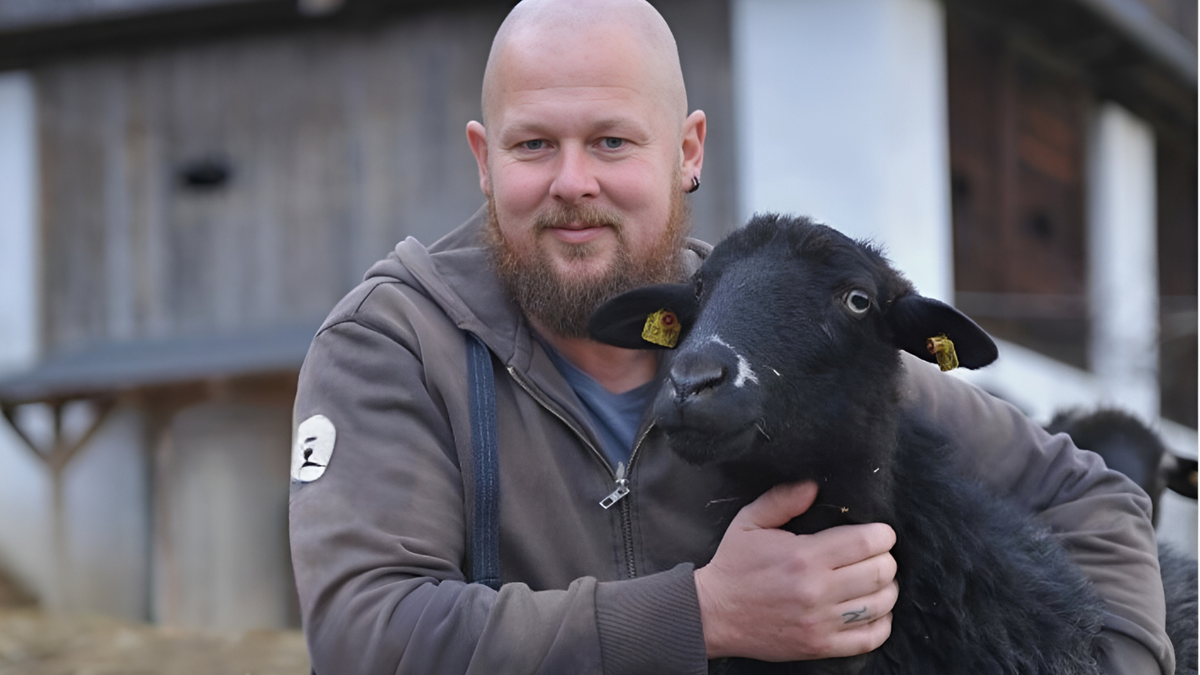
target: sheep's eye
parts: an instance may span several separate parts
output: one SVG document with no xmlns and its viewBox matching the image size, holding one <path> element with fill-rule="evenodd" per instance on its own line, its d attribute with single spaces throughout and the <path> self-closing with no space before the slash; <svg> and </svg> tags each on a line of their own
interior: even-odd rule
<svg viewBox="0 0 1200 675">
<path fill-rule="evenodd" d="M 865 314 L 870 307 L 871 303 L 869 296 L 864 292 L 860 290 L 852 290 L 845 295 L 844 301 L 848 309 L 853 313 L 859 315 Z"/>
<path fill-rule="evenodd" d="M 695 297 L 698 302 L 701 297 L 703 289 L 702 279 L 698 276 L 693 279 L 693 288 Z"/>
</svg>

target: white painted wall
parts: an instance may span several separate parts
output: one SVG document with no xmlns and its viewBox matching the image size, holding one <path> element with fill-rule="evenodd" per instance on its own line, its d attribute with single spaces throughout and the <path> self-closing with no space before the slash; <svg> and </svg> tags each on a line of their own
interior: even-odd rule
<svg viewBox="0 0 1200 675">
<path fill-rule="evenodd" d="M 1186 457 L 1197 457 L 1196 433 L 1160 419 L 1160 395 L 1158 381 L 1158 284 L 1155 137 L 1151 126 L 1119 105 L 1109 102 L 1101 104 L 1089 135 L 1088 191 L 1089 297 L 1091 327 L 1089 350 L 1098 402 L 1120 407 L 1158 425 L 1171 451 Z M 1167 491 L 1159 505 L 1158 536 L 1197 556 L 1197 504 Z"/>
<path fill-rule="evenodd" d="M 1089 298 L 1091 327 L 1090 357 L 1102 400 L 1133 412 L 1147 419 L 1156 419 L 1160 413 L 1158 379 L 1158 298 L 1155 169 L 1155 138 L 1150 125 L 1114 103 L 1105 103 L 1099 109 L 1089 136 L 1088 196 L 1088 230 Z"/>
<path fill-rule="evenodd" d="M 0 72 L 0 376 L 31 365 L 38 356 L 39 249 L 37 199 L 36 106 L 32 76 L 24 72 Z M 0 565 L 43 600 L 52 593 L 53 569 L 49 533 L 50 481 L 46 471 L 5 422 L 0 422 Z"/>
<path fill-rule="evenodd" d="M 79 453 L 65 471 L 65 505 L 68 529 L 67 537 L 69 586 L 65 590 L 62 609 L 95 613 L 135 620 L 149 619 L 150 520 L 151 516 L 146 450 L 144 441 L 145 425 L 141 411 L 133 407 L 118 407 L 108 417 L 86 448 Z"/>
<path fill-rule="evenodd" d="M 39 259 L 37 218 L 37 190 L 36 111 L 32 77 L 26 72 L 0 73 L 0 373 L 26 366 L 36 358 L 38 341 L 37 324 L 37 263 Z"/>
<path fill-rule="evenodd" d="M 946 85 L 944 9 L 937 0 L 734 0 L 732 4 L 732 43 L 741 217 L 763 210 L 809 215 L 854 237 L 875 239 L 924 294 L 949 301 L 953 296 Z"/>
</svg>

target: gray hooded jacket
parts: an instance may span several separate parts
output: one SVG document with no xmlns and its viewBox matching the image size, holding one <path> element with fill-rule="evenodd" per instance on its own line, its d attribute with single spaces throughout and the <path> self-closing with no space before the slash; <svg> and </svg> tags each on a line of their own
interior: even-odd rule
<svg viewBox="0 0 1200 675">
<path fill-rule="evenodd" d="M 478 239 L 483 213 L 427 249 L 410 237 L 368 272 L 365 281 L 338 304 L 316 335 L 301 372 L 295 410 L 297 425 L 320 414 L 330 422 L 306 439 L 321 437 L 329 453 L 294 480 L 289 504 L 292 557 L 312 664 L 319 675 L 403 673 L 706 673 L 705 649 L 692 568 L 708 562 L 720 539 L 713 503 L 730 490 L 715 469 L 689 466 L 669 452 L 657 434 L 641 434 L 629 467 L 629 494 L 607 511 L 598 503 L 615 489 L 615 471 L 605 462 L 585 411 L 491 271 Z M 1146 496 L 1092 454 L 1076 450 L 1065 436 L 1048 436 L 1015 409 L 917 359 L 907 359 L 904 398 L 909 411 L 932 417 L 965 452 L 957 459 L 963 472 L 976 476 L 1050 523 L 1108 603 L 1109 673 L 1170 673 L 1174 658 L 1163 629 L 1164 605 Z M 492 351 L 499 426 L 501 591 L 465 582 L 463 568 L 473 488 L 464 330 L 477 334 Z M 709 249 L 694 241 L 687 256 L 694 268 Z"/>
</svg>

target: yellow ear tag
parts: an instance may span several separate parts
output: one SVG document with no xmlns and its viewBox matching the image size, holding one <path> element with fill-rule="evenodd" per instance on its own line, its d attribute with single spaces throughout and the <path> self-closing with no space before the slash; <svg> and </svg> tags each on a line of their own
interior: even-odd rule
<svg viewBox="0 0 1200 675">
<path fill-rule="evenodd" d="M 945 372 L 959 367 L 959 364 L 953 343 L 945 334 L 928 338 L 926 346 L 930 354 L 934 355 L 941 371 Z"/>
<path fill-rule="evenodd" d="M 675 348 L 681 331 L 680 322 L 674 313 L 667 309 L 663 309 L 648 315 L 642 333 L 642 338 L 648 342 L 668 348 Z"/>
</svg>

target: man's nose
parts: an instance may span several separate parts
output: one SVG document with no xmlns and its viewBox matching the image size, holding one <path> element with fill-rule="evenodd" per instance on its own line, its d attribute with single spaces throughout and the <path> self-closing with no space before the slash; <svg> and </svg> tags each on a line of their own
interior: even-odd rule
<svg viewBox="0 0 1200 675">
<path fill-rule="evenodd" d="M 599 185 L 593 170 L 593 161 L 584 148 L 567 145 L 561 152 L 556 174 L 550 189 L 552 196 L 567 203 L 577 203 L 585 199 L 598 196 L 599 192 Z"/>
</svg>

